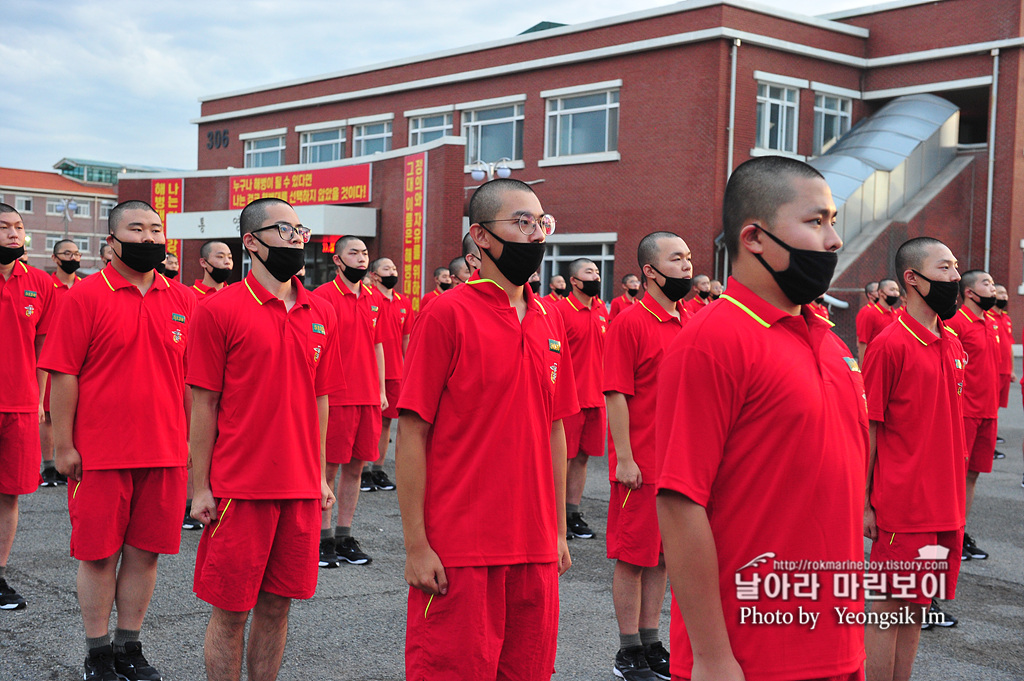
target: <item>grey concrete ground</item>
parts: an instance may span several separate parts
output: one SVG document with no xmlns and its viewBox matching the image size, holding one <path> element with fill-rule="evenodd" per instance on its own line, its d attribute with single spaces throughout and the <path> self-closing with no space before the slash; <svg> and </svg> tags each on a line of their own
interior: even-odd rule
<svg viewBox="0 0 1024 681">
<path fill-rule="evenodd" d="M 1000 424 L 1007 459 L 996 461 L 994 472 L 981 478 L 968 530 L 993 557 L 964 564 L 956 600 L 945 607 L 961 619 L 958 627 L 923 631 L 914 679 L 1024 680 L 1024 490 L 1021 486 L 1024 421 L 1019 387 L 1015 385 Z M 322 570 L 315 599 L 294 604 L 281 680 L 331 679 L 402 680 L 406 592 L 400 522 L 395 492 L 376 492 L 362 496 L 354 528 L 358 539 L 374 559 L 371 565 Z M 76 561 L 68 557 L 68 524 L 65 488 L 43 489 L 23 499 L 20 529 L 9 565 L 8 579 L 30 602 L 25 611 L 0 612 L 0 679 L 25 681 L 81 679 L 84 641 L 75 592 Z M 574 566 L 561 580 L 561 620 L 556 680 L 612 679 L 611 663 L 618 642 L 610 594 L 611 563 L 604 558 L 604 524 L 608 493 L 606 460 L 594 459 L 583 502 L 589 523 L 600 532 L 597 539 L 570 543 Z M 205 679 L 201 646 L 210 608 L 191 594 L 192 573 L 199 532 L 185 532 L 180 555 L 161 558 L 157 587 L 143 632 L 146 653 L 168 681 Z M 661 631 L 667 644 L 669 602 L 666 597 Z M 386 467 L 393 472 L 391 456 Z"/>
</svg>

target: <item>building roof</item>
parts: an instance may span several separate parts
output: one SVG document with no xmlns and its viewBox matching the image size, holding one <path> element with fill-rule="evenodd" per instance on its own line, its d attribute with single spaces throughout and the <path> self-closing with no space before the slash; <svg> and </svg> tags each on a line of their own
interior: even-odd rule
<svg viewBox="0 0 1024 681">
<path fill-rule="evenodd" d="M 542 21 L 518 34 L 523 35 L 555 28 L 566 26 L 566 24 L 548 21 Z"/>
<path fill-rule="evenodd" d="M 82 183 L 60 174 L 47 171 L 41 171 L 7 168 L 0 167 L 0 187 L 4 190 L 24 190 L 28 192 L 38 192 L 116 198 L 117 194 L 116 190 L 106 186 Z"/>
<path fill-rule="evenodd" d="M 81 166 L 118 169 L 119 171 L 142 172 L 157 172 L 172 171 L 172 168 L 150 166 L 93 160 L 65 157 L 53 165 L 54 168 L 59 170 Z"/>
</svg>

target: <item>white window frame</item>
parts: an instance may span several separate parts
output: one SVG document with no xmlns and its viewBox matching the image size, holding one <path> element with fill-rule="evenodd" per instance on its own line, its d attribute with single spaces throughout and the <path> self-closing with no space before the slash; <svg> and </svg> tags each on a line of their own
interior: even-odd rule
<svg viewBox="0 0 1024 681">
<path fill-rule="evenodd" d="M 441 132 L 442 137 L 452 135 L 454 130 L 453 121 L 454 116 L 452 112 L 438 111 L 437 113 L 407 117 L 409 134 L 409 146 L 415 146 L 424 142 L 420 138 L 426 133 L 432 133 Z M 425 120 L 432 118 L 437 118 L 442 117 L 444 122 L 442 125 L 426 126 L 420 127 Z"/>
<path fill-rule="evenodd" d="M 393 114 L 384 114 L 386 115 L 370 116 L 350 119 L 349 123 L 353 124 L 352 151 L 353 157 L 371 155 L 364 153 L 364 147 L 367 142 L 380 139 L 384 139 L 384 149 L 380 153 L 392 150 Z M 382 126 L 382 132 L 367 133 L 367 129 L 376 126 Z"/>
<path fill-rule="evenodd" d="M 615 257 L 615 247 L 618 237 L 617 233 L 585 233 L 583 234 L 556 234 L 546 239 L 549 245 L 541 268 L 542 286 L 543 291 L 548 288 L 550 277 L 559 274 L 568 278 L 568 264 L 581 257 L 586 257 L 597 263 L 602 279 L 602 291 L 600 297 L 607 304 L 614 297 L 617 281 L 622 275 L 614 271 Z M 591 246 L 595 252 L 591 255 L 561 254 L 564 246 Z M 611 265 L 610 269 L 605 267 L 606 263 Z"/>
<path fill-rule="evenodd" d="M 68 237 L 73 240 L 80 251 L 83 254 L 89 253 L 90 249 L 90 244 L 91 238 L 87 236 L 72 235 Z"/>
<path fill-rule="evenodd" d="M 809 81 L 770 74 L 755 72 L 757 88 L 757 106 L 755 132 L 755 149 L 761 152 L 769 152 L 797 156 L 799 144 L 799 105 L 801 88 L 809 87 Z M 771 109 L 774 105 L 780 107 L 780 119 L 784 127 L 790 116 L 792 120 L 793 132 L 791 146 L 785 146 L 784 132 L 780 130 L 778 147 L 770 147 L 771 125 Z M 794 93 L 793 101 L 788 101 L 783 93 L 782 99 L 771 97 L 771 87 Z M 766 94 L 762 95 L 761 90 L 764 85 Z"/>
<path fill-rule="evenodd" d="M 304 164 L 335 161 L 345 158 L 346 128 L 341 126 L 337 127 L 300 130 L 298 125 L 295 129 L 300 132 L 300 164 Z M 310 150 L 333 146 L 338 146 L 338 154 L 336 158 L 330 159 L 313 161 L 309 160 Z M 324 141 L 312 141 L 312 135 L 333 132 L 339 133 L 337 139 Z"/>
<path fill-rule="evenodd" d="M 65 237 L 60 234 L 47 234 L 45 241 L 45 250 L 47 254 L 52 254 L 53 250 L 58 242 L 62 241 Z"/>
<path fill-rule="evenodd" d="M 116 204 L 111 202 L 103 201 L 100 206 L 99 218 L 104 220 L 109 218 L 110 211 L 113 209 Z"/>
<path fill-rule="evenodd" d="M 240 140 L 244 141 L 244 168 L 254 168 L 273 167 L 284 165 L 284 154 L 286 147 L 285 133 L 281 133 L 267 136 L 251 137 L 248 135 L 239 135 Z M 264 164 L 254 165 L 253 161 L 256 157 L 271 153 L 272 152 L 278 152 L 278 164 Z M 274 147 L 270 147 L 255 149 L 254 145 L 260 142 L 274 140 L 278 140 L 278 146 Z"/>
<path fill-rule="evenodd" d="M 76 217 L 91 217 L 91 210 L 92 200 L 82 200 L 76 202 L 77 206 L 74 215 Z"/>
<path fill-rule="evenodd" d="M 462 135 L 467 140 L 464 172 L 471 172 L 477 161 L 496 162 L 502 159 L 483 159 L 479 158 L 480 129 L 493 125 L 503 125 L 511 122 L 513 126 L 512 155 L 508 157 L 513 163 L 507 164 L 512 168 L 524 168 L 522 149 L 525 123 L 525 95 L 518 95 L 513 97 L 479 101 L 456 105 L 456 109 L 461 110 L 461 125 Z M 512 107 L 512 115 L 504 118 L 478 121 L 477 117 L 481 112 Z"/>
<path fill-rule="evenodd" d="M 33 197 L 29 196 L 15 196 L 15 209 L 22 214 L 33 214 L 34 201 Z"/>
<path fill-rule="evenodd" d="M 618 150 L 619 111 L 620 107 L 619 94 L 622 80 L 618 80 L 540 92 L 545 101 L 545 126 L 544 159 L 538 162 L 538 166 L 544 166 L 621 160 Z M 606 137 L 604 150 L 596 152 L 560 154 L 563 119 L 570 119 L 575 114 L 589 113 L 602 110 L 606 112 L 605 123 Z M 587 107 L 564 109 L 562 104 L 565 100 L 582 96 L 601 95 L 606 94 L 605 104 Z M 615 112 L 615 148 L 611 148 L 612 126 L 609 121 L 613 108 Z M 552 139 L 552 127 L 554 127 L 554 138 Z"/>
<path fill-rule="evenodd" d="M 852 99 L 831 93 L 815 91 L 814 120 L 814 156 L 824 154 L 837 141 L 852 128 Z M 824 140 L 824 121 L 826 116 L 832 116 L 838 119 L 839 135 L 831 140 Z M 827 108 L 824 103 L 827 97 L 837 101 L 837 108 Z"/>
<path fill-rule="evenodd" d="M 45 214 L 48 216 L 63 216 L 63 211 L 57 210 L 56 206 L 61 203 L 61 199 L 47 199 L 46 202 Z"/>
</svg>

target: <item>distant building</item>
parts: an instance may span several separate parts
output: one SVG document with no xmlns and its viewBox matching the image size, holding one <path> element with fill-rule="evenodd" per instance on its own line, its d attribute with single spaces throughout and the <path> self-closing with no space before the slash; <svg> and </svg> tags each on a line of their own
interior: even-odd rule
<svg viewBox="0 0 1024 681">
<path fill-rule="evenodd" d="M 166 172 L 171 169 L 157 167 L 126 164 L 65 157 L 52 166 L 67 177 L 89 184 L 97 184 L 116 185 L 118 181 L 118 176 L 126 172 L 137 173 Z"/>
</svg>

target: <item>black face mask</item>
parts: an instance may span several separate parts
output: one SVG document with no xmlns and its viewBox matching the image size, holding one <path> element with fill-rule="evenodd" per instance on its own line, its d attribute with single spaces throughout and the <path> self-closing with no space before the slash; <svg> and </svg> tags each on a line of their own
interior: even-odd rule
<svg viewBox="0 0 1024 681">
<path fill-rule="evenodd" d="M 886 296 L 885 301 L 889 307 L 893 307 L 900 301 L 900 297 L 897 295 L 895 296 Z"/>
<path fill-rule="evenodd" d="M 80 261 L 76 260 L 64 261 L 66 260 L 60 260 L 58 264 L 61 270 L 67 274 L 72 274 L 77 271 L 80 267 Z"/>
<path fill-rule="evenodd" d="M 552 289 L 554 293 L 563 298 L 569 296 L 569 291 L 567 287 L 560 288 L 554 288 Z"/>
<path fill-rule="evenodd" d="M 672 277 L 665 275 L 652 265 L 651 265 L 655 272 L 667 279 L 664 285 L 658 284 L 662 291 L 669 300 L 673 302 L 677 302 L 687 295 L 691 289 L 692 282 L 692 278 Z"/>
<path fill-rule="evenodd" d="M 541 265 L 546 249 L 546 244 L 542 242 L 533 242 L 523 243 L 506 241 L 485 227 L 483 228 L 504 246 L 501 256 L 496 259 L 492 256 L 489 249 L 481 249 L 494 263 L 503 276 L 514 286 L 523 286 Z"/>
<path fill-rule="evenodd" d="M 698 290 L 698 293 L 699 297 L 706 300 L 711 296 L 710 291 L 704 291 Z"/>
<path fill-rule="evenodd" d="M 721 296 L 712 294 L 711 298 L 713 299 L 711 300 L 716 300 L 720 298 L 720 297 Z"/>
<path fill-rule="evenodd" d="M 381 285 L 390 290 L 394 288 L 397 284 L 398 280 L 398 275 L 390 275 L 381 277 Z"/>
<path fill-rule="evenodd" d="M 121 244 L 121 253 L 119 257 L 127 267 L 141 273 L 146 273 L 156 269 L 159 273 L 164 271 L 163 261 L 166 257 L 165 244 L 153 243 L 123 242 L 115 236 L 111 235 L 114 240 Z"/>
<path fill-rule="evenodd" d="M 7 265 L 13 262 L 19 258 L 24 254 L 24 246 L 12 247 L 6 247 L 0 246 L 0 265 Z"/>
<path fill-rule="evenodd" d="M 640 291 L 639 288 L 635 289 L 630 288 L 628 289 L 627 290 L 627 294 L 632 297 L 635 298 L 639 295 Z"/>
<path fill-rule="evenodd" d="M 817 251 L 793 248 L 757 224 L 756 227 L 783 248 L 790 253 L 790 262 L 786 270 L 776 271 L 771 268 L 759 253 L 754 256 L 769 272 L 787 299 L 797 306 L 807 304 L 827 291 L 836 267 L 838 259 L 837 253 L 832 251 Z"/>
<path fill-rule="evenodd" d="M 824 297 L 817 297 L 814 302 L 822 306 L 826 303 Z"/>
<path fill-rule="evenodd" d="M 232 268 L 216 268 L 211 266 L 209 273 L 211 279 L 218 284 L 222 284 L 226 282 L 232 272 Z"/>
<path fill-rule="evenodd" d="M 176 278 L 179 272 L 180 271 L 176 270 L 165 269 L 164 274 L 167 278 L 172 279 Z"/>
<path fill-rule="evenodd" d="M 262 263 L 273 277 L 282 283 L 288 281 L 301 270 L 305 263 L 304 249 L 274 246 L 269 246 L 253 235 L 254 239 L 268 248 L 268 255 L 266 261 L 254 251 L 250 253 Z"/>
<path fill-rule="evenodd" d="M 452 287 L 452 283 L 450 282 L 440 282 L 439 281 L 438 286 L 442 291 L 446 291 L 450 289 Z"/>
<path fill-rule="evenodd" d="M 977 305 L 984 311 L 988 311 L 995 306 L 997 299 L 995 296 L 987 297 L 983 297 L 979 295 L 978 297 Z M 978 295 L 976 292 L 975 295 Z"/>
<path fill-rule="evenodd" d="M 1002 309 L 1006 309 L 1008 305 L 1008 300 L 1006 299 L 997 299 L 997 300 L 995 304 L 997 308 Z"/>
<path fill-rule="evenodd" d="M 350 283 L 358 283 L 364 278 L 368 270 L 367 268 L 363 268 L 359 269 L 350 267 L 345 264 L 342 274 Z"/>
<path fill-rule="evenodd" d="M 582 294 L 591 297 L 595 297 L 599 295 L 601 288 L 601 282 L 598 280 L 587 281 L 579 280 L 582 285 L 580 290 Z"/>
<path fill-rule="evenodd" d="M 529 281 L 528 284 L 534 294 L 539 294 L 540 290 L 540 281 Z"/>
<path fill-rule="evenodd" d="M 957 312 L 957 297 L 959 293 L 959 286 L 957 282 L 936 281 L 928 278 L 915 270 L 911 270 L 920 277 L 931 284 L 928 295 L 921 295 L 926 304 L 943 320 L 950 319 Z"/>
</svg>

